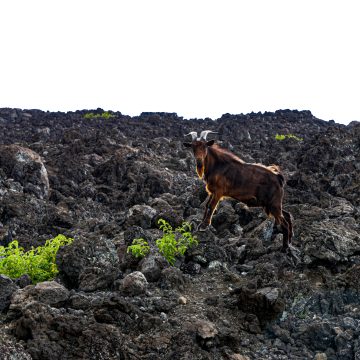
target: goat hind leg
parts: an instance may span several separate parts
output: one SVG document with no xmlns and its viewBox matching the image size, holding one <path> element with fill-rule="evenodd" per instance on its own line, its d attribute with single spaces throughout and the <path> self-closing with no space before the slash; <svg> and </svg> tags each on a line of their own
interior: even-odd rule
<svg viewBox="0 0 360 360">
<path fill-rule="evenodd" d="M 292 217 L 290 213 L 284 210 L 282 210 L 282 212 L 283 216 L 288 224 L 289 230 L 289 244 L 291 244 L 292 243 L 293 231 Z"/>
<path fill-rule="evenodd" d="M 289 246 L 289 225 L 286 220 L 284 216 L 282 215 L 281 211 L 275 211 L 271 213 L 274 216 L 276 225 L 280 225 L 282 234 L 283 234 L 283 241 L 282 252 L 286 252 Z"/>
<path fill-rule="evenodd" d="M 295 248 L 290 244 L 292 236 L 292 226 L 291 217 L 290 213 L 285 212 L 284 216 L 282 211 L 281 215 L 280 216 L 280 212 L 276 212 L 275 220 L 276 224 L 280 225 L 281 229 L 281 231 L 283 234 L 283 245 L 281 251 L 287 254 L 290 258 L 292 262 L 295 261 L 295 265 L 299 264 L 301 261 L 298 255 L 300 252 L 299 250 Z M 287 220 L 288 218 L 289 222 Z"/>
<path fill-rule="evenodd" d="M 281 228 L 283 235 L 283 242 L 282 251 L 286 251 L 289 247 L 289 226 L 287 222 L 283 216 L 281 219 Z"/>
<path fill-rule="evenodd" d="M 293 234 L 292 217 L 290 213 L 283 210 L 282 213 L 283 214 L 282 218 L 284 222 L 284 219 L 287 225 L 287 236 L 288 238 L 286 242 L 285 235 L 285 233 L 284 232 L 283 239 L 283 246 L 282 251 L 286 252 L 287 256 L 289 257 L 291 261 L 295 265 L 297 265 L 302 262 L 299 256 L 300 252 L 298 249 L 291 245 Z"/>
</svg>

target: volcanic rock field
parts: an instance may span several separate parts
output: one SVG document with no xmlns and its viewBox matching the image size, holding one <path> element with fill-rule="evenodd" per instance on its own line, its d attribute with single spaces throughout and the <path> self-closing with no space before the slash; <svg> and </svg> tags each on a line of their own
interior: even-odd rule
<svg viewBox="0 0 360 360">
<path fill-rule="evenodd" d="M 62 113 L 2 108 L 0 112 L 0 245 L 6 245 L 15 238 L 26 250 L 60 234 L 75 238 L 73 244 L 60 248 L 56 260 L 60 274 L 53 280 L 32 285 L 26 275 L 14 280 L 0 274 L 0 360 L 90 360 L 158 360 L 245 360 L 289 359 L 360 360 L 360 122 L 352 122 L 347 126 L 318 119 L 308 111 L 284 110 L 236 115 L 225 114 L 219 119 L 184 119 L 173 113 L 146 113 L 133 117 L 110 111 L 111 116 L 104 118 L 102 109 Z M 293 244 L 299 251 L 297 259 L 281 252 L 282 234 L 274 234 L 273 222 L 263 211 L 229 199 L 221 202 L 213 218 L 212 227 L 203 232 L 193 232 L 200 244 L 190 249 L 171 266 L 158 252 L 154 242 L 162 236 L 157 220 L 164 219 L 176 228 L 184 221 L 200 224 L 204 210 L 202 204 L 207 196 L 203 181 L 197 178 L 193 153 L 182 145 L 188 132 L 204 130 L 217 131 L 209 137 L 247 162 L 279 165 L 286 179 L 284 208 L 292 214 L 294 225 Z M 127 248 L 135 238 L 144 238 L 150 244 L 150 253 L 140 261 L 127 252 Z M 291 135 L 282 140 L 274 138 L 278 135 Z"/>
</svg>

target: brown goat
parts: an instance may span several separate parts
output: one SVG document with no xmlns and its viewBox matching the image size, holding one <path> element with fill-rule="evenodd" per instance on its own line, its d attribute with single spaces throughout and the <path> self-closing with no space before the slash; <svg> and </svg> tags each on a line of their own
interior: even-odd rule
<svg viewBox="0 0 360 360">
<path fill-rule="evenodd" d="M 275 220 L 276 225 L 280 225 L 283 236 L 283 245 L 282 250 L 286 251 L 291 243 L 293 233 L 292 222 L 290 213 L 282 209 L 285 182 L 284 177 L 280 171 L 279 167 L 275 165 L 267 166 L 260 164 L 250 164 L 245 162 L 231 152 L 216 145 L 213 140 L 207 141 L 206 136 L 210 131 L 202 131 L 199 139 L 196 132 L 189 133 L 192 137 L 192 143 L 183 143 L 187 147 L 191 147 L 193 151 L 196 161 L 196 170 L 199 177 L 205 181 L 206 185 L 206 190 L 209 195 L 206 203 L 204 216 L 197 230 L 205 230 L 211 223 L 212 216 L 220 200 L 224 198 L 229 197 L 240 201 L 251 207 L 262 207 L 268 216 L 273 216 Z"/>
</svg>

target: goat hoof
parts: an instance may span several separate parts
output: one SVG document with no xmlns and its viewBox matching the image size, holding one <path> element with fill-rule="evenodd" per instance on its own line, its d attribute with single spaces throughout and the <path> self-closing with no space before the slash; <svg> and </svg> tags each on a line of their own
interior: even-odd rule
<svg viewBox="0 0 360 360">
<path fill-rule="evenodd" d="M 289 253 L 292 252 L 298 254 L 300 254 L 300 250 L 290 244 L 286 246 L 284 246 L 281 248 L 281 252 L 285 253 Z"/>
<path fill-rule="evenodd" d="M 208 228 L 209 229 L 214 233 L 218 232 L 217 231 L 212 225 L 209 225 Z"/>
<path fill-rule="evenodd" d="M 295 247 L 291 245 L 289 245 L 288 251 L 290 251 L 294 253 L 299 254 L 301 253 L 300 250 Z"/>
<path fill-rule="evenodd" d="M 203 232 L 207 230 L 208 229 L 208 225 L 203 223 L 200 223 L 196 230 L 197 231 Z"/>
</svg>

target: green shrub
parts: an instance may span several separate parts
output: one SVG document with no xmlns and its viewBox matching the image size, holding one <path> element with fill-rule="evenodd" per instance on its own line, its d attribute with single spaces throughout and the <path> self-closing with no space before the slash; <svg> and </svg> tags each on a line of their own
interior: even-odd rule
<svg viewBox="0 0 360 360">
<path fill-rule="evenodd" d="M 58 271 L 55 260 L 57 252 L 61 246 L 62 246 L 72 243 L 73 239 L 65 237 L 64 235 L 59 235 L 54 238 L 47 240 L 44 246 L 40 246 L 27 251 L 20 247 L 17 240 L 14 240 L 5 247 L 0 245 L 0 273 L 14 279 L 20 277 L 21 275 L 28 274 L 34 284 L 42 281 L 51 280 L 57 275 Z"/>
<path fill-rule="evenodd" d="M 82 117 L 85 119 L 97 119 L 99 118 L 108 119 L 116 117 L 115 115 L 111 114 L 108 112 L 104 112 L 101 114 L 95 114 L 91 112 L 92 113 L 87 113 Z"/>
<path fill-rule="evenodd" d="M 298 137 L 292 134 L 285 134 L 287 135 L 281 134 L 276 134 L 275 137 L 276 140 L 281 141 L 286 139 L 287 138 L 293 139 L 297 141 L 303 141 L 303 138 Z"/>
<path fill-rule="evenodd" d="M 187 249 L 195 245 L 198 245 L 198 241 L 196 237 L 191 234 L 191 225 L 187 222 L 183 222 L 182 225 L 173 230 L 172 226 L 167 222 L 163 219 L 159 219 L 158 222 L 160 228 L 163 232 L 162 238 L 156 240 L 156 244 L 160 252 L 172 266 L 174 264 L 177 256 L 183 256 Z"/>
<path fill-rule="evenodd" d="M 142 258 L 146 256 L 149 252 L 150 251 L 150 247 L 148 245 L 147 241 L 141 238 L 137 239 L 135 239 L 132 241 L 132 245 L 128 246 L 127 251 L 128 254 L 130 251 L 132 255 L 137 258 Z"/>
<path fill-rule="evenodd" d="M 159 227 L 163 232 L 162 238 L 156 240 L 156 245 L 159 251 L 171 265 L 175 264 L 176 256 L 180 256 L 184 255 L 187 249 L 198 244 L 197 238 L 191 234 L 191 225 L 187 222 L 183 222 L 182 225 L 173 230 L 172 226 L 168 222 L 163 219 L 158 220 Z M 135 258 L 143 258 L 150 252 L 150 248 L 147 242 L 143 238 L 133 239 L 132 245 L 128 246 L 127 253 L 131 253 Z"/>
</svg>

